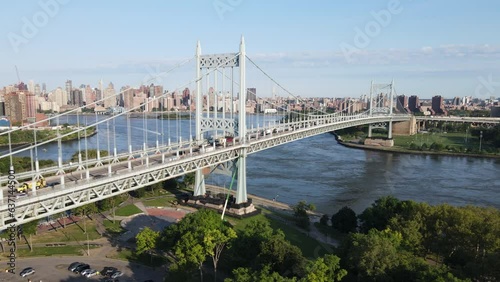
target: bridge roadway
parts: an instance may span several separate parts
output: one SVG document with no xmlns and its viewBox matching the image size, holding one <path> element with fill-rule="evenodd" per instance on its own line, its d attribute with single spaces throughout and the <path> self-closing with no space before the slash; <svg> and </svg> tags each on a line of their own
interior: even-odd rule
<svg viewBox="0 0 500 282">
<path fill-rule="evenodd" d="M 369 116 L 365 114 L 346 116 L 316 116 L 310 119 L 281 124 L 282 129 L 268 135 L 261 136 L 257 133 L 247 135 L 247 140 L 238 140 L 232 146 L 218 147 L 214 150 L 202 150 L 192 147 L 183 154 L 154 154 L 131 160 L 92 168 L 87 171 L 79 171 L 57 176 L 46 176 L 47 183 L 58 182 L 64 176 L 64 184 L 59 184 L 46 188 L 31 192 L 28 197 L 17 199 L 3 188 L 5 196 L 0 207 L 0 230 L 45 217 L 120 194 L 173 178 L 207 167 L 211 167 L 237 159 L 242 154 L 251 154 L 283 144 L 327 132 L 360 125 L 393 121 L 405 121 L 410 119 L 410 115 L 385 115 Z"/>
<path fill-rule="evenodd" d="M 419 121 L 434 121 L 455 122 L 471 123 L 492 124 L 499 124 L 500 122 L 500 118 L 490 117 L 468 117 L 448 116 L 415 116 L 416 120 Z"/>
</svg>

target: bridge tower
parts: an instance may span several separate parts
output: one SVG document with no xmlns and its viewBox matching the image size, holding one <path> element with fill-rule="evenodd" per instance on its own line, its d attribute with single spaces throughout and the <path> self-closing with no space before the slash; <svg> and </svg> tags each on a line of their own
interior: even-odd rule
<svg viewBox="0 0 500 282">
<path fill-rule="evenodd" d="M 392 115 L 394 106 L 394 80 L 389 84 L 374 84 L 373 80 L 371 83 L 369 104 L 368 104 L 370 116 L 377 115 Z M 372 138 L 372 130 L 375 128 L 386 128 L 388 132 L 387 139 L 392 139 L 392 121 L 384 123 L 369 124 L 368 138 Z"/>
<path fill-rule="evenodd" d="M 195 102 L 196 142 L 204 151 L 206 148 L 204 143 L 205 139 L 204 134 L 212 132 L 216 135 L 221 131 L 225 134 L 230 134 L 238 138 L 238 142 L 243 144 L 246 143 L 246 82 L 245 64 L 246 56 L 244 39 L 242 35 L 240 45 L 240 49 L 238 53 L 234 53 L 202 55 L 199 40 L 196 48 L 196 93 Z M 246 149 L 244 146 L 240 151 L 236 160 L 237 180 L 237 188 L 236 203 L 239 204 L 247 202 L 246 178 Z M 222 73 L 222 88 L 224 87 L 224 81 L 227 76 L 225 70 L 229 70 L 231 83 L 231 110 L 226 108 L 226 103 L 223 88 L 222 93 L 223 97 L 222 104 L 222 113 L 219 113 L 218 98 L 217 93 L 219 84 L 217 80 L 218 73 Z M 234 68 L 239 68 L 239 88 L 238 105 L 237 109 L 238 113 L 237 117 L 233 117 L 232 101 L 234 80 L 233 75 Z M 194 196 L 200 196 L 206 193 L 204 177 L 201 169 L 197 169 L 195 177 L 195 181 Z M 203 94 L 202 87 L 207 88 L 207 104 L 206 111 L 203 110 Z M 210 89 L 213 89 L 215 97 L 212 107 L 215 109 L 210 111 Z M 202 72 L 206 72 L 206 85 L 201 86 L 204 76 Z M 214 76 L 213 86 L 210 88 L 210 75 Z M 225 115 L 227 110 L 231 112 L 230 118 Z"/>
</svg>

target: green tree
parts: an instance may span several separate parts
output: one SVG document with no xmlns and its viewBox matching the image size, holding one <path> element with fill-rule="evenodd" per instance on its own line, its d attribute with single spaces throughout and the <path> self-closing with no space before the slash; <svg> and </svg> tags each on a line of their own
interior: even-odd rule
<svg viewBox="0 0 500 282">
<path fill-rule="evenodd" d="M 208 251 L 208 255 L 212 257 L 213 264 L 214 268 L 214 280 L 217 281 L 217 266 L 222 252 L 229 242 L 237 237 L 236 232 L 231 228 L 227 228 L 223 231 L 216 229 L 208 230 L 205 234 L 203 241 L 205 246 Z"/>
<path fill-rule="evenodd" d="M 323 214 L 320 219 L 320 224 L 326 226 L 328 226 L 328 223 L 330 219 L 328 215 L 327 214 Z"/>
<path fill-rule="evenodd" d="M 346 207 L 341 208 L 337 213 L 333 215 L 331 219 L 332 225 L 332 227 L 340 231 L 340 232 L 347 233 L 356 231 L 358 223 L 357 222 L 357 217 L 355 212 L 350 208 L 346 206 Z"/>
<path fill-rule="evenodd" d="M 226 258 L 223 258 L 227 267 L 231 269 L 235 269 L 241 267 L 253 266 L 252 263 L 255 262 L 257 257 L 261 251 L 260 247 L 262 242 L 269 240 L 274 232 L 270 225 L 269 221 L 252 219 L 243 230 L 238 231 L 238 238 L 233 244 L 226 254 Z"/>
<path fill-rule="evenodd" d="M 150 252 L 151 262 L 153 257 L 152 250 L 156 248 L 158 239 L 160 235 L 160 233 L 156 231 L 154 231 L 148 227 L 146 227 L 138 233 L 135 238 L 136 238 L 136 250 L 137 254 L 141 254 L 144 252 Z"/>
<path fill-rule="evenodd" d="M 310 220 L 307 212 L 309 211 L 313 211 L 315 210 L 315 206 L 313 204 L 309 204 L 305 201 L 300 201 L 297 205 L 293 206 L 294 216 L 295 216 L 296 224 L 300 227 L 309 230 L 310 226 Z"/>
<path fill-rule="evenodd" d="M 32 221 L 31 221 L 21 225 L 22 235 L 35 235 L 37 234 L 38 220 L 34 220 Z"/>
<path fill-rule="evenodd" d="M 174 253 L 177 259 L 177 264 L 183 267 L 188 268 L 195 267 L 199 269 L 201 281 L 203 281 L 203 270 L 202 268 L 207 256 L 209 255 L 208 249 L 203 246 L 200 242 L 201 239 L 199 235 L 194 232 L 189 231 L 183 235 L 174 247 Z"/>
<path fill-rule="evenodd" d="M 279 273 L 275 272 L 271 272 L 271 268 L 269 266 L 265 266 L 259 271 L 253 271 L 248 268 L 238 268 L 233 270 L 234 279 L 228 278 L 225 279 L 224 282 L 294 282 L 297 280 L 294 278 L 288 278 L 282 277 Z"/>
<path fill-rule="evenodd" d="M 187 187 L 191 187 L 195 182 L 195 173 L 193 172 L 191 173 L 185 174 L 183 177 L 183 182 L 186 188 Z"/>
<path fill-rule="evenodd" d="M 344 242 L 341 248 L 348 266 L 354 273 L 358 273 L 359 277 L 363 279 L 371 279 L 383 281 L 387 280 L 386 277 L 386 272 L 399 265 L 398 248 L 401 241 L 401 235 L 389 230 L 380 231 L 373 229 L 366 234 L 356 233 L 352 233 L 346 242 Z"/>
<path fill-rule="evenodd" d="M 271 271 L 277 272 L 281 275 L 286 275 L 289 277 L 297 276 L 301 277 L 305 275 L 307 261 L 298 247 L 291 244 L 289 241 L 285 240 L 285 234 L 280 230 L 279 230 L 267 240 L 262 242 L 260 247 L 261 251 L 258 257 L 259 265 L 268 265 L 271 267 Z"/>
<path fill-rule="evenodd" d="M 341 281 L 343 277 L 347 275 L 347 270 L 340 268 L 340 258 L 334 255 L 328 254 L 323 257 L 319 258 L 313 262 L 309 262 L 307 269 L 307 273 L 305 277 L 299 280 L 299 282 L 330 282 Z"/>
<path fill-rule="evenodd" d="M 361 231 L 366 232 L 373 228 L 380 230 L 384 230 L 387 226 L 391 218 L 398 214 L 402 215 L 405 218 L 410 218 L 414 216 L 418 209 L 418 205 L 412 201 L 401 201 L 394 197 L 390 196 L 386 196 L 376 200 L 372 205 L 372 206 L 366 209 L 358 216 L 361 221 Z"/>
<path fill-rule="evenodd" d="M 219 214 L 210 210 L 202 209 L 196 212 L 188 214 L 177 224 L 169 226 L 162 235 L 163 243 L 163 248 L 172 249 L 177 257 L 177 264 L 180 268 L 189 270 L 196 267 L 200 272 L 201 280 L 203 277 L 203 264 L 208 256 L 212 256 L 216 265 L 223 249 L 228 244 L 230 240 L 237 236 L 231 226 L 221 220 Z"/>
<path fill-rule="evenodd" d="M 87 155 L 90 161 L 92 159 L 97 159 L 97 150 L 95 149 L 91 149 L 87 150 L 87 153 L 84 152 L 86 151 L 80 151 L 80 152 L 82 156 L 82 160 L 83 162 L 86 158 Z M 107 150 L 100 150 L 100 158 L 108 156 L 109 154 Z M 79 152 L 75 152 L 71 157 L 71 161 L 78 161 L 78 158 Z"/>
</svg>

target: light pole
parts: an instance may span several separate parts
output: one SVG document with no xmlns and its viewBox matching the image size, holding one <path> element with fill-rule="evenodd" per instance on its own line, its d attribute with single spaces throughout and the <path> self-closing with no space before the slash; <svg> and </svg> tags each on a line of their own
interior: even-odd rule
<svg viewBox="0 0 500 282">
<path fill-rule="evenodd" d="M 479 148 L 479 152 L 481 152 L 482 148 L 482 143 L 483 131 L 480 131 L 480 139 Z"/>
<path fill-rule="evenodd" d="M 89 236 L 87 232 L 86 236 L 87 234 L 87 252 L 88 256 L 90 256 L 89 243 Z"/>
</svg>

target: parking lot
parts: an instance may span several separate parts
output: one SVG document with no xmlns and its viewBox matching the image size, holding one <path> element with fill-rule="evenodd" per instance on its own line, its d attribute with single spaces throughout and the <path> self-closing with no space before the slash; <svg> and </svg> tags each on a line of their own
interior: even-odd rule
<svg viewBox="0 0 500 282">
<path fill-rule="evenodd" d="M 88 263 L 91 268 L 101 271 L 106 266 L 115 267 L 125 274 L 118 281 L 136 281 L 141 282 L 149 279 L 160 282 L 166 271 L 158 268 L 154 269 L 146 266 L 125 261 L 102 258 L 75 256 L 70 256 L 66 257 L 45 257 L 22 259 L 16 260 L 16 274 L 7 273 L 4 271 L 0 272 L 0 281 L 24 282 L 28 281 L 37 282 L 41 281 L 46 282 L 60 282 L 101 281 L 103 276 L 99 275 L 89 278 L 68 271 L 68 266 L 73 262 L 79 262 Z M 36 270 L 35 274 L 22 278 L 19 274 L 25 267 L 32 267 Z M 7 268 L 6 260 L 2 260 L 0 266 L 3 271 Z"/>
</svg>

